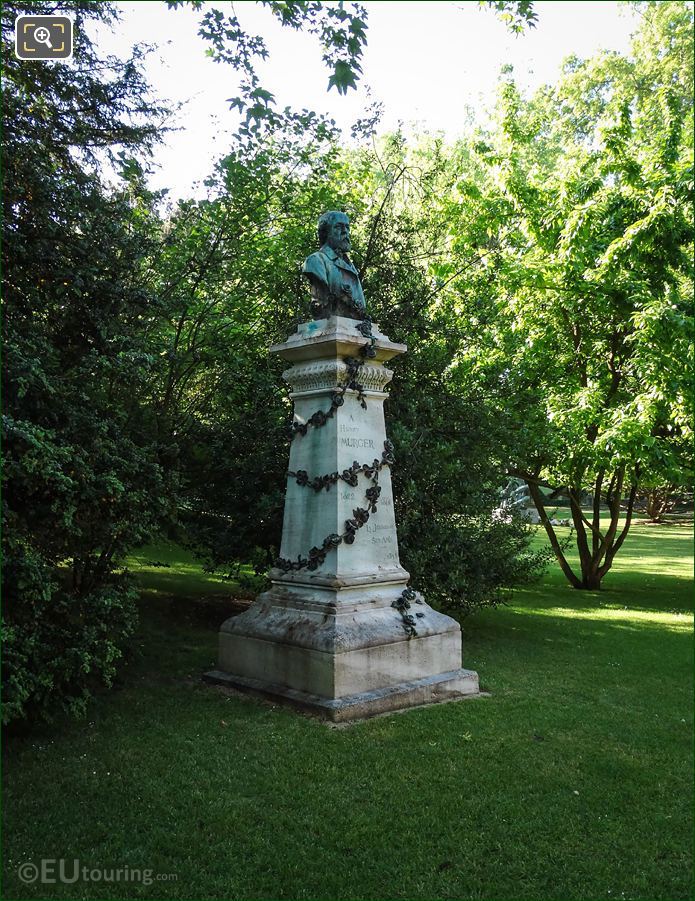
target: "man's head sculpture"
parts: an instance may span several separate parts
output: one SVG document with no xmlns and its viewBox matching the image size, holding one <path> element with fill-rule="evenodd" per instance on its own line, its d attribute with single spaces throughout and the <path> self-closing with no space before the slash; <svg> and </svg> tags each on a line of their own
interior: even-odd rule
<svg viewBox="0 0 695 901">
<path fill-rule="evenodd" d="M 351 247 L 349 221 L 346 213 L 338 211 L 328 211 L 320 216 L 318 226 L 319 250 L 306 259 L 302 272 L 310 280 L 312 297 L 312 312 L 315 318 L 325 318 L 332 315 L 361 319 L 365 318 L 365 301 L 358 273 L 347 255 Z"/>
<path fill-rule="evenodd" d="M 343 212 L 337 211 L 329 211 L 322 214 L 318 221 L 318 238 L 320 246 L 327 245 L 333 249 L 342 251 L 344 253 L 351 249 L 350 238 L 349 220 L 347 215 Z"/>
</svg>

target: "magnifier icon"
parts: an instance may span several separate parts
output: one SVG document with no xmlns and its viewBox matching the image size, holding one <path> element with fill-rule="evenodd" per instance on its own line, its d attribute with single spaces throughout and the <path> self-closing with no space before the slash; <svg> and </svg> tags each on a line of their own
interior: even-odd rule
<svg viewBox="0 0 695 901">
<path fill-rule="evenodd" d="M 53 49 L 52 45 L 50 41 L 50 33 L 49 29 L 43 26 L 38 26 L 34 31 L 34 38 L 37 42 L 45 44 L 49 49 Z"/>
</svg>

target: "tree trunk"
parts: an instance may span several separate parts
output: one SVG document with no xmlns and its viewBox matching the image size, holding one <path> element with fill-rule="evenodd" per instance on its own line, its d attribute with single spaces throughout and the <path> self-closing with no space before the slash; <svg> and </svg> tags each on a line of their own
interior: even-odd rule
<svg viewBox="0 0 695 901">
<path fill-rule="evenodd" d="M 551 545 L 562 570 L 571 585 L 575 588 L 580 588 L 581 584 L 565 557 L 553 527 L 550 522 L 544 507 L 543 498 L 537 482 L 527 480 L 530 494 L 549 539 Z"/>
<path fill-rule="evenodd" d="M 646 511 L 649 521 L 655 523 L 659 523 L 667 507 L 668 501 L 668 493 L 666 490 L 652 489 L 646 494 Z"/>
<path fill-rule="evenodd" d="M 584 571 L 583 567 L 581 588 L 586 590 L 597 591 L 601 589 L 601 579 L 596 571 Z"/>
<path fill-rule="evenodd" d="M 625 476 L 625 468 L 620 466 L 611 476 L 606 498 L 609 510 L 606 534 L 601 531 L 601 516 L 600 511 L 601 491 L 606 473 L 602 470 L 598 473 L 594 486 L 594 498 L 591 522 L 587 517 L 581 507 L 582 486 L 563 486 L 569 497 L 578 553 L 580 561 L 580 578 L 573 570 L 566 558 L 561 543 L 546 513 L 539 478 L 514 470 L 512 475 L 519 475 L 526 481 L 530 494 L 560 566 L 570 585 L 579 590 L 600 591 L 603 578 L 610 569 L 616 556 L 626 537 L 630 528 L 636 495 L 639 472 L 635 473 L 634 481 L 629 492 L 623 529 L 618 533 Z M 592 535 L 589 544 L 589 531 Z"/>
</svg>

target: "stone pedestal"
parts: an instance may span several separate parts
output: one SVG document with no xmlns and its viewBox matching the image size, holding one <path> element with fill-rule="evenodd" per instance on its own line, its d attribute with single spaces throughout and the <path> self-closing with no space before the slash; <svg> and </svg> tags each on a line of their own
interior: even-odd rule
<svg viewBox="0 0 695 901">
<path fill-rule="evenodd" d="M 291 445 L 280 562 L 270 573 L 272 588 L 260 596 L 248 611 L 223 623 L 220 633 L 219 669 L 207 674 L 207 679 L 294 704 L 337 721 L 355 719 L 405 707 L 479 694 L 477 673 L 461 669 L 461 632 L 458 622 L 430 608 L 419 595 L 410 597 L 411 607 L 401 612 L 392 606 L 404 593 L 409 577 L 399 560 L 390 468 L 383 455 L 386 439 L 383 404 L 392 372 L 382 364 L 407 348 L 392 342 L 372 325 L 373 340 L 363 335 L 358 320 L 333 316 L 302 324 L 286 343 L 270 348 L 293 365 L 283 375 L 292 388 L 296 424 L 307 424 L 318 409 L 330 414 L 324 425 L 309 424 L 304 435 L 298 431 Z M 355 464 L 381 463 L 378 474 L 379 493 L 375 511 L 366 492 L 373 484 L 370 472 L 357 474 L 355 486 L 340 478 L 319 491 L 301 481 L 348 470 Z M 363 390 L 341 389 L 350 378 L 346 357 L 363 361 L 355 380 Z M 317 556 L 328 535 L 343 540 Z M 365 359 L 362 348 L 372 345 L 376 355 Z M 371 509 L 363 525 L 355 511 Z M 316 549 L 310 568 L 301 563 L 311 558 L 310 549 Z"/>
</svg>

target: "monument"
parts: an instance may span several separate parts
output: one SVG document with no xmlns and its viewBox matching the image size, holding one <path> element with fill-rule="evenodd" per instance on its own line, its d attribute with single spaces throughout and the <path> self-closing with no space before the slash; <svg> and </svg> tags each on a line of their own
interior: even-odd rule
<svg viewBox="0 0 695 901">
<path fill-rule="evenodd" d="M 367 316 L 359 275 L 349 259 L 349 223 L 346 214 L 331 210 L 319 218 L 319 251 L 308 257 L 302 270 L 311 283 L 313 321 L 303 322 L 285 343 L 269 348 L 291 365 L 282 375 L 292 388 L 294 414 L 280 554 L 270 572 L 271 588 L 259 596 L 247 611 L 224 622 L 220 630 L 218 669 L 206 674 L 206 679 L 297 706 L 336 721 L 356 719 L 407 707 L 479 694 L 477 674 L 461 668 L 461 631 L 458 622 L 430 608 L 419 593 L 408 587 L 409 575 L 400 564 L 391 480 L 393 449 L 386 436 L 383 407 L 392 373 L 384 364 L 408 349 L 383 335 Z"/>
</svg>

